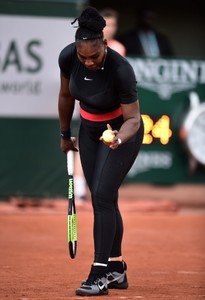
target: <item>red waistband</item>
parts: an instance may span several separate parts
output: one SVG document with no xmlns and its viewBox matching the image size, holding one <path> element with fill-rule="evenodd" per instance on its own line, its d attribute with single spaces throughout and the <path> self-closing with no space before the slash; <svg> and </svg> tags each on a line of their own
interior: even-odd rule
<svg viewBox="0 0 205 300">
<path fill-rule="evenodd" d="M 80 109 L 80 115 L 85 119 L 91 121 L 98 122 L 107 121 L 118 117 L 123 114 L 120 106 L 119 108 L 111 112 L 102 114 L 93 114 L 86 111 L 81 108 Z"/>
</svg>

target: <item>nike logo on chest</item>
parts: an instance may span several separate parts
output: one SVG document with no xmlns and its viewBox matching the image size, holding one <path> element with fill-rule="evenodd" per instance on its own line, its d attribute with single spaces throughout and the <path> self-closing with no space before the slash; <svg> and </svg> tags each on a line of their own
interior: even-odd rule
<svg viewBox="0 0 205 300">
<path fill-rule="evenodd" d="M 91 78 L 89 78 L 85 76 L 84 79 L 86 81 L 93 81 L 93 79 Z"/>
</svg>

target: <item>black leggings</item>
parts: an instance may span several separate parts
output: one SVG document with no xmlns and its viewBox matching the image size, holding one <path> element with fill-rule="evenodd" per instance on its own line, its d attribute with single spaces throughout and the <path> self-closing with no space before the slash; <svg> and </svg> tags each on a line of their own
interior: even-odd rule
<svg viewBox="0 0 205 300">
<path fill-rule="evenodd" d="M 118 206 L 118 190 L 121 184 L 134 162 L 138 154 L 142 142 L 144 130 L 142 121 L 141 126 L 137 134 L 127 142 L 119 146 L 116 150 L 112 150 L 97 138 L 93 138 L 81 124 L 79 135 L 79 146 L 82 165 L 85 177 L 89 188 L 91 192 L 92 203 L 94 212 L 94 250 L 95 248 L 94 262 L 107 263 L 109 257 L 117 257 L 122 255 L 121 250 L 123 231 L 123 224 L 121 215 Z"/>
</svg>

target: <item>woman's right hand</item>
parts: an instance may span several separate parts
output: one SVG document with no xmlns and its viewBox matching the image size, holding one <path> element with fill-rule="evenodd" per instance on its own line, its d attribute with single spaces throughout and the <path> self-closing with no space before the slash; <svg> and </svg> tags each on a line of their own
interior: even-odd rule
<svg viewBox="0 0 205 300">
<path fill-rule="evenodd" d="M 60 149 L 61 147 L 62 152 L 66 153 L 65 154 L 70 150 L 78 152 L 78 148 L 76 148 L 76 140 L 74 139 L 65 140 L 61 138 L 60 145 Z"/>
</svg>

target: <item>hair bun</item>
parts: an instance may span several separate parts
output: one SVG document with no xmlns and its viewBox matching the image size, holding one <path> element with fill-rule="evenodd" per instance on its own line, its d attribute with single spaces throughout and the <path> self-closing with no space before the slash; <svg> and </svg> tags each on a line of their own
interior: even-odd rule
<svg viewBox="0 0 205 300">
<path fill-rule="evenodd" d="M 98 12 L 94 7 L 88 7 L 83 11 L 78 19 L 79 25 L 79 27 L 84 28 L 86 28 L 93 31 L 98 32 L 102 31 L 103 29 L 106 25 L 106 23 L 104 19 Z"/>
</svg>

